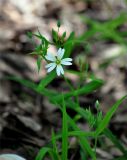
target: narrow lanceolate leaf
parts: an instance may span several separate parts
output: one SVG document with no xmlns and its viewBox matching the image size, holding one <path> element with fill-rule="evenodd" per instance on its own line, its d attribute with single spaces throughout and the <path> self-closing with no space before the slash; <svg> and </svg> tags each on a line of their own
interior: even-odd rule
<svg viewBox="0 0 127 160">
<path fill-rule="evenodd" d="M 42 57 L 39 56 L 37 60 L 37 69 L 39 73 L 41 67 Z"/>
<path fill-rule="evenodd" d="M 63 107 L 62 111 L 63 113 L 62 128 L 62 160 L 68 160 L 67 155 L 68 157 L 68 130 L 67 117 L 66 108 L 64 100 L 64 97 L 63 99 Z"/>
<path fill-rule="evenodd" d="M 65 53 L 64 57 L 70 57 L 71 54 L 74 46 L 74 42 L 73 42 L 75 38 L 74 32 L 71 32 L 67 40 L 64 45 Z"/>
<path fill-rule="evenodd" d="M 36 160 L 44 160 L 44 158 L 47 154 L 50 155 L 51 159 L 54 160 L 58 160 L 56 155 L 52 149 L 48 147 L 45 147 L 41 148 L 35 159 Z"/>
<path fill-rule="evenodd" d="M 66 36 L 66 33 L 65 31 L 62 35 L 62 36 L 63 41 Z"/>
<path fill-rule="evenodd" d="M 35 91 L 36 91 L 37 85 L 33 82 L 32 81 L 23 79 L 19 77 L 13 76 L 8 76 L 4 78 L 7 79 L 8 79 L 19 83 Z"/>
<path fill-rule="evenodd" d="M 84 137 L 89 138 L 90 137 L 94 138 L 95 136 L 95 132 L 88 132 L 82 131 L 78 130 L 80 131 L 69 131 L 68 133 L 68 137 L 79 137 L 77 138 Z M 60 134 L 62 133 L 58 134 L 54 137 L 52 137 L 52 141 L 57 141 L 56 140 L 62 139 L 62 134 Z M 53 148 L 56 148 L 56 144 L 55 147 Z M 55 142 L 53 142 L 53 143 L 54 143 Z M 53 146 L 54 146 L 54 145 L 53 144 Z"/>
<path fill-rule="evenodd" d="M 51 84 L 51 80 L 52 82 L 53 80 L 56 76 L 56 74 L 54 70 L 53 73 L 52 71 L 49 75 L 48 73 L 47 76 L 43 78 L 39 84 L 37 89 L 39 89 L 37 90 L 41 92 L 50 82 Z"/>
<path fill-rule="evenodd" d="M 107 137 L 114 143 L 115 147 L 117 147 L 117 149 L 119 149 L 122 153 L 127 154 L 127 151 L 123 146 L 120 140 L 114 135 L 113 134 L 107 127 L 104 131 L 104 135 Z"/>
<path fill-rule="evenodd" d="M 54 42 L 57 42 L 58 38 L 58 36 L 57 32 L 53 29 L 52 30 L 52 37 Z"/>
<path fill-rule="evenodd" d="M 9 76 L 4 78 L 15 81 L 33 90 L 40 94 L 49 98 L 49 99 L 55 95 L 57 95 L 57 92 L 56 92 L 52 90 L 53 91 L 43 88 L 45 89 L 39 90 L 38 89 L 38 85 L 33 82 L 32 81 L 23 79 L 18 77 L 13 76 Z"/>
<path fill-rule="evenodd" d="M 107 113 L 104 118 L 100 123 L 95 133 L 96 137 L 97 136 L 101 133 L 102 133 L 109 123 L 113 115 L 119 106 L 127 96 L 125 96 L 123 97 L 116 102 Z"/>
<path fill-rule="evenodd" d="M 68 136 L 70 137 L 71 136 L 84 137 L 94 137 L 95 135 L 95 133 L 94 132 L 90 132 L 80 131 L 70 131 L 72 132 L 68 132 Z"/>
<path fill-rule="evenodd" d="M 52 140 L 53 150 L 56 155 L 58 160 L 60 160 L 60 156 L 58 150 L 57 144 L 56 140 L 57 138 L 53 130 L 52 133 Z"/>
<path fill-rule="evenodd" d="M 90 155 L 90 158 L 91 156 L 92 160 L 96 160 L 96 158 L 95 154 L 90 145 L 86 137 L 88 136 L 83 135 L 85 136 L 81 136 L 77 137 L 79 138 L 79 143 L 84 153 L 86 153 L 87 156 L 87 154 Z M 66 117 L 68 118 L 68 122 L 69 122 L 71 128 L 73 128 L 73 130 L 77 132 L 82 130 L 78 128 L 80 127 L 78 127 L 70 116 Z"/>
<path fill-rule="evenodd" d="M 94 81 L 90 82 L 83 87 L 74 91 L 73 91 L 63 94 L 65 100 L 66 99 L 67 99 L 74 96 L 78 96 L 84 94 L 88 94 L 92 92 L 98 88 L 103 85 L 104 82 L 100 80 L 92 80 Z M 56 96 L 51 100 L 55 102 L 60 102 L 62 100 L 62 96 L 60 95 Z"/>
<path fill-rule="evenodd" d="M 49 152 L 50 152 L 51 149 L 46 147 L 42 148 L 41 148 L 35 159 L 36 160 L 43 160 L 44 156 Z"/>
</svg>

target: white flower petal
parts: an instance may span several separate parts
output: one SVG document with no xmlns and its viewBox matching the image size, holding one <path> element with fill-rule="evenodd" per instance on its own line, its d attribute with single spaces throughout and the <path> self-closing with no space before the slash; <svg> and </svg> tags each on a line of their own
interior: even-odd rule
<svg viewBox="0 0 127 160">
<path fill-rule="evenodd" d="M 56 64 L 54 63 L 48 68 L 47 72 L 51 72 L 56 66 Z"/>
<path fill-rule="evenodd" d="M 64 71 L 62 66 L 61 65 L 59 66 L 61 74 L 65 75 L 64 74 Z"/>
<path fill-rule="evenodd" d="M 66 65 L 73 65 L 71 64 L 73 63 L 69 62 L 73 60 L 70 58 L 65 58 L 61 60 L 61 64 Z"/>
<path fill-rule="evenodd" d="M 46 53 L 48 54 L 44 57 L 48 60 L 51 61 L 55 62 L 54 61 L 56 60 L 55 56 L 50 53 Z"/>
<path fill-rule="evenodd" d="M 60 76 L 60 74 L 64 74 L 64 71 L 61 65 L 57 65 L 56 70 L 57 75 Z"/>
<path fill-rule="evenodd" d="M 46 65 L 45 68 L 49 68 L 53 65 L 55 64 L 56 66 L 56 63 L 50 63 Z"/>
<path fill-rule="evenodd" d="M 67 61 L 61 61 L 61 64 L 66 65 L 72 65 L 72 63 Z"/>
<path fill-rule="evenodd" d="M 58 53 L 57 51 L 57 55 L 58 59 L 62 59 L 63 55 L 64 55 L 65 49 L 59 48 Z"/>
<path fill-rule="evenodd" d="M 44 67 L 48 69 L 47 72 L 51 72 L 56 66 L 56 72 L 59 77 L 60 75 L 65 73 L 64 72 L 62 65 L 72 65 L 72 58 L 66 58 L 62 59 L 64 55 L 65 49 L 59 48 L 57 54 L 57 56 L 52 55 L 51 53 L 46 53 L 48 54 L 44 57 L 48 60 L 52 62 L 48 64 Z"/>
<path fill-rule="evenodd" d="M 65 58 L 63 59 L 61 60 L 63 61 L 72 61 L 72 58 Z"/>
<path fill-rule="evenodd" d="M 2 157 L 2 159 L 9 160 L 27 160 L 15 154 L 1 154 L 0 156 L 0 160 Z"/>
<path fill-rule="evenodd" d="M 72 65 L 72 63 L 70 62 L 63 62 L 60 64 L 67 65 Z"/>
</svg>

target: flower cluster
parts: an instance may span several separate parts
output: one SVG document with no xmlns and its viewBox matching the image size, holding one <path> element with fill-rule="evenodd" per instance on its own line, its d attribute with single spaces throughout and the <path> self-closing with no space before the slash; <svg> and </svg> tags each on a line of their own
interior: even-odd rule
<svg viewBox="0 0 127 160">
<path fill-rule="evenodd" d="M 56 56 L 52 55 L 51 53 L 47 53 L 46 57 L 45 55 L 46 60 L 52 62 L 48 64 L 45 66 L 47 68 L 47 72 L 50 72 L 56 68 L 56 72 L 59 77 L 61 74 L 64 75 L 64 71 L 62 65 L 72 65 L 71 60 L 72 62 L 72 58 L 63 58 L 65 50 L 66 49 L 59 48 Z"/>
</svg>

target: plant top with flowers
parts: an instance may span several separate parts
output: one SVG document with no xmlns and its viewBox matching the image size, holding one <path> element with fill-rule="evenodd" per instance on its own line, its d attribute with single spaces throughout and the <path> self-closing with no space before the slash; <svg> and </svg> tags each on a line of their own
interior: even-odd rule
<svg viewBox="0 0 127 160">
<path fill-rule="evenodd" d="M 37 62 L 38 71 L 40 71 L 41 65 L 42 60 L 45 60 L 47 63 L 48 64 L 44 67 L 46 68 L 48 73 L 54 70 L 55 68 L 57 76 L 64 75 L 64 71 L 63 67 L 64 65 L 67 66 L 72 65 L 72 58 L 69 58 L 67 52 L 66 48 L 68 48 L 68 45 L 72 45 L 72 39 L 74 39 L 74 33 L 73 31 L 67 39 L 66 36 L 66 32 L 65 32 L 61 35 L 59 35 L 59 30 L 61 25 L 59 21 L 58 20 L 57 27 L 58 27 L 58 31 L 54 31 L 56 30 L 52 29 L 52 38 L 53 42 L 48 41 L 45 37 L 41 35 L 41 34 L 38 29 L 38 34 L 34 34 L 30 32 L 28 32 L 29 39 L 30 38 L 32 38 L 34 36 L 40 39 L 42 41 L 40 41 L 41 43 L 36 47 L 34 52 L 30 53 L 33 55 L 38 55 Z M 48 51 L 49 45 L 55 45 L 58 51 L 57 52 L 55 55 L 51 53 Z"/>
</svg>

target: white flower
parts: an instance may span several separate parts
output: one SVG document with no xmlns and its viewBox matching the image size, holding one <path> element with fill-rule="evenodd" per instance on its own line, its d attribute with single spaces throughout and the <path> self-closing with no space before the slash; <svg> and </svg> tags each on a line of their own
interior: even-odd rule
<svg viewBox="0 0 127 160">
<path fill-rule="evenodd" d="M 73 60 L 70 58 L 66 58 L 62 59 L 64 55 L 65 49 L 59 48 L 56 56 L 52 55 L 51 53 L 47 53 L 46 57 L 45 55 L 46 60 L 51 61 L 51 63 L 47 64 L 45 67 L 48 69 L 47 72 L 51 72 L 52 70 L 56 68 L 56 72 L 59 77 L 60 75 L 65 73 L 64 72 L 62 65 L 72 65 L 71 61 Z"/>
<path fill-rule="evenodd" d="M 0 160 L 27 160 L 15 154 L 1 154 L 0 156 Z"/>
</svg>

